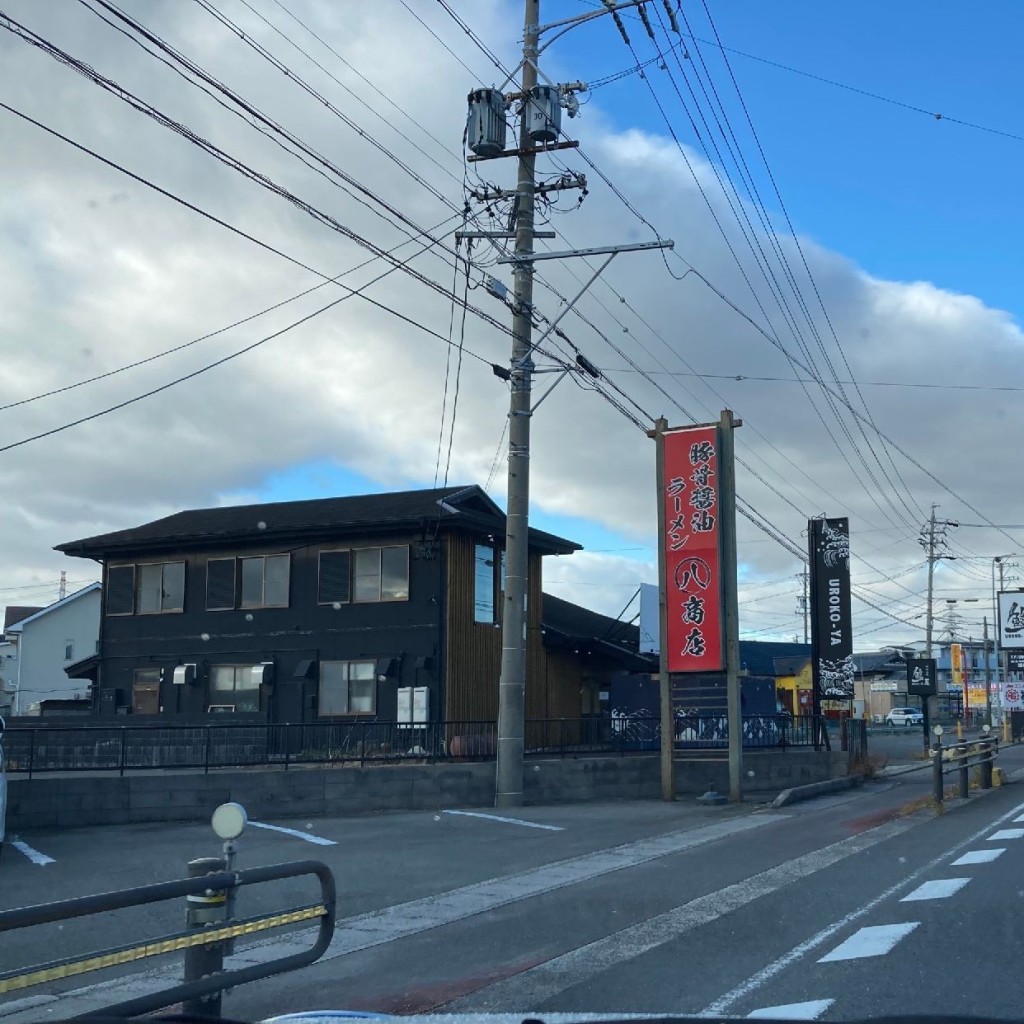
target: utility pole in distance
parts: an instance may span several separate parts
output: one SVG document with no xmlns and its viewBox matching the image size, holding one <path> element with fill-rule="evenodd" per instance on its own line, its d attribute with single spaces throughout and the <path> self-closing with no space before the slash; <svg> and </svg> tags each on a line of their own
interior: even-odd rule
<svg viewBox="0 0 1024 1024">
<path fill-rule="evenodd" d="M 515 252 L 496 261 L 513 266 L 513 344 L 509 375 L 510 393 L 506 537 L 506 574 L 502 624 L 502 649 L 498 696 L 498 728 L 495 807 L 517 807 L 523 803 L 523 765 L 525 745 L 525 697 L 529 577 L 529 469 L 532 378 L 536 369 L 532 354 L 620 251 L 674 247 L 670 240 L 535 254 L 535 195 L 563 188 L 585 188 L 585 178 L 579 174 L 559 185 L 536 185 L 536 155 L 549 150 L 574 148 L 578 143 L 561 140 L 561 106 L 572 116 L 579 109 L 574 93 L 587 87 L 582 81 L 558 86 L 540 72 L 541 38 L 546 31 L 560 29 L 550 42 L 579 25 L 610 14 L 624 33 L 618 10 L 643 7 L 654 0 L 604 0 L 604 8 L 544 25 L 540 25 L 540 0 L 524 0 L 523 59 L 503 85 L 522 69 L 521 91 L 504 95 L 497 89 L 478 89 L 470 94 L 466 144 L 474 151 L 470 161 L 512 156 L 518 157 L 517 183 L 511 215 L 515 231 L 501 232 L 462 232 L 463 237 L 514 238 Z M 537 341 L 533 339 L 534 314 L 533 297 L 534 265 L 537 260 L 606 254 L 607 258 L 582 289 L 560 312 Z M 521 104 L 518 148 L 505 150 L 505 109 L 517 100 Z M 577 362 L 585 374 L 598 378 L 601 371 L 578 355 Z M 502 287 L 492 282 L 487 289 L 501 298 Z M 673 11 L 666 5 L 672 27 L 679 32 Z M 645 12 L 642 17 L 653 38 Z"/>
<path fill-rule="evenodd" d="M 945 538 L 948 528 L 958 528 L 958 522 L 947 520 L 937 520 L 935 512 L 937 505 L 932 504 L 928 522 L 921 528 L 919 542 L 926 551 L 927 565 L 926 650 L 925 657 L 932 658 L 932 651 L 934 620 L 933 608 L 934 588 L 934 573 L 935 563 L 941 558 L 951 559 L 955 557 L 945 553 L 942 549 L 948 547 Z M 928 750 L 930 746 L 930 703 L 933 697 L 926 697 L 922 699 L 924 750 Z"/>
</svg>

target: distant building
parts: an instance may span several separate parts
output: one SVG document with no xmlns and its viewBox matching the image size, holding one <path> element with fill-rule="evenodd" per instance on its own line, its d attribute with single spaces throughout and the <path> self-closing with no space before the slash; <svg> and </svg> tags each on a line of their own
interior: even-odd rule
<svg viewBox="0 0 1024 1024">
<path fill-rule="evenodd" d="M 24 606 L 8 605 L 4 613 L 4 634 L 0 642 L 0 716 L 7 717 L 14 713 L 14 694 L 17 686 L 18 672 L 19 649 L 16 635 L 7 639 L 7 630 L 17 623 L 42 610 L 42 606 Z"/>
<path fill-rule="evenodd" d="M 86 701 L 89 695 L 88 681 L 69 677 L 66 670 L 76 662 L 96 653 L 100 626 L 101 584 L 95 583 L 6 626 L 5 641 L 17 653 L 0 664 L 14 663 L 13 688 L 5 676 L 5 692 L 10 697 L 11 715 L 39 714 L 44 702 L 55 701 L 65 708 L 68 701 Z"/>
</svg>

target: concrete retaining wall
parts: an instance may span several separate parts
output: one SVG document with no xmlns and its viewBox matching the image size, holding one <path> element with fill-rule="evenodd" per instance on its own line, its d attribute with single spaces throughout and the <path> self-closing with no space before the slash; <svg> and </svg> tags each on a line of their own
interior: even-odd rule
<svg viewBox="0 0 1024 1024">
<path fill-rule="evenodd" d="M 817 751 L 805 750 L 784 752 L 777 751 L 745 752 L 743 788 L 745 794 L 751 796 L 774 796 L 785 789 L 847 775 L 847 753 L 837 751 Z M 677 762 L 675 768 L 676 791 L 680 794 L 701 794 L 711 789 L 726 795 L 729 791 L 728 766 L 726 761 L 693 760 Z"/>
<path fill-rule="evenodd" d="M 8 780 L 7 829 L 60 828 L 138 823 L 206 820 L 218 804 L 231 800 L 241 802 L 254 818 L 310 817 L 387 811 L 492 806 L 494 794 L 494 763 L 481 763 L 322 768 L 223 770 L 210 772 L 164 772 L 121 776 L 54 776 Z M 528 761 L 524 778 L 524 798 L 529 805 L 628 799 L 657 799 L 660 793 L 659 756 L 619 757 Z M 747 754 L 744 768 L 756 772 L 744 787 L 749 794 L 775 797 L 782 789 L 845 774 L 845 754 L 802 752 Z M 728 793 L 727 765 L 721 763 L 681 762 L 675 767 L 679 796 L 697 795 L 711 789 Z"/>
<path fill-rule="evenodd" d="M 9 780 L 7 819 L 8 832 L 36 828 L 64 828 L 141 822 L 204 821 L 220 803 L 232 800 L 242 803 L 254 818 L 359 814 L 380 811 L 492 806 L 494 797 L 494 763 L 323 768 L 257 769 L 204 773 L 168 772 L 120 777 L 94 776 L 45 777 Z M 659 791 L 658 756 L 637 757 L 539 761 L 528 764 L 524 780 L 526 802 L 533 804 L 603 800 L 657 798 Z"/>
</svg>

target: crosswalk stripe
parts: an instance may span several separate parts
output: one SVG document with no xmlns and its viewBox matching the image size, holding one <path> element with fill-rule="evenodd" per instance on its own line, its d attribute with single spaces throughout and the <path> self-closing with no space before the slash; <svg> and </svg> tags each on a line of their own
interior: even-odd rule
<svg viewBox="0 0 1024 1024">
<path fill-rule="evenodd" d="M 818 963 L 825 963 L 880 956 L 887 953 L 896 946 L 898 942 L 919 926 L 920 922 L 905 922 L 887 925 L 863 927 L 830 952 L 818 960 Z"/>
<path fill-rule="evenodd" d="M 948 898 L 967 885 L 971 878 L 948 878 L 927 881 L 902 898 L 900 902 L 909 902 Z"/>
<path fill-rule="evenodd" d="M 760 1008 L 747 1014 L 747 1019 L 802 1020 L 816 1020 L 835 1002 L 833 998 L 780 1005 Z"/>
<path fill-rule="evenodd" d="M 1006 848 L 992 848 L 988 849 L 969 851 L 955 861 L 953 861 L 951 866 L 965 866 L 992 862 L 1004 853 Z"/>
</svg>

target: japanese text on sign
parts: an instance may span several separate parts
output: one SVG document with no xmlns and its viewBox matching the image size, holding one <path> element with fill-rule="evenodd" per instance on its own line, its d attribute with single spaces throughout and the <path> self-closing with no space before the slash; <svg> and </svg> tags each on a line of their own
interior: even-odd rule
<svg viewBox="0 0 1024 1024">
<path fill-rule="evenodd" d="M 665 501 L 665 537 L 661 539 L 665 550 L 667 609 L 667 658 L 669 672 L 713 672 L 723 670 L 721 579 L 719 545 L 719 493 L 718 430 L 712 426 L 678 430 L 664 434 L 664 485 L 659 500 Z"/>
</svg>

